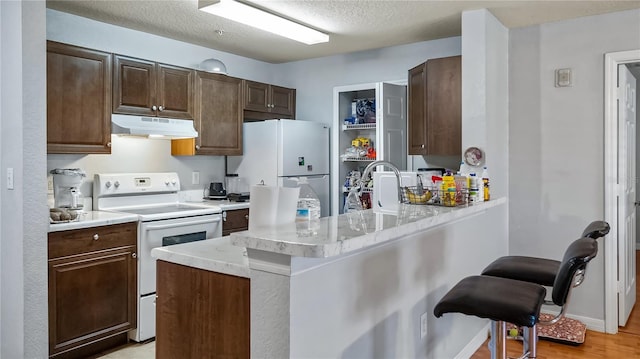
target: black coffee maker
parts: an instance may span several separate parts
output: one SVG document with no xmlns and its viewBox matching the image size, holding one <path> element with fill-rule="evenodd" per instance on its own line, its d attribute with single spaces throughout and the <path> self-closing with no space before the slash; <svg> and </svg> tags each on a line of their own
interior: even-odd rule
<svg viewBox="0 0 640 359">
<path fill-rule="evenodd" d="M 208 198 L 211 199 L 217 199 L 222 200 L 227 198 L 227 193 L 222 182 L 211 182 L 209 186 L 209 194 Z"/>
</svg>

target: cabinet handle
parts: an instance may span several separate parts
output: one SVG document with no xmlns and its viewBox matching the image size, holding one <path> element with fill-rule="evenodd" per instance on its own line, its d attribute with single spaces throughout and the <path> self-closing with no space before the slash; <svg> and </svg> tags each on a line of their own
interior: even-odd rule
<svg viewBox="0 0 640 359">
<path fill-rule="evenodd" d="M 108 148 L 111 148 L 112 144 L 111 142 L 108 142 L 107 145 Z"/>
<path fill-rule="evenodd" d="M 161 111 L 165 110 L 164 109 L 164 107 L 163 106 L 159 106 L 158 110 Z"/>
<path fill-rule="evenodd" d="M 135 252 L 131 254 L 132 258 L 135 258 L 133 259 L 137 258 L 137 254 Z"/>
<path fill-rule="evenodd" d="M 248 220 L 249 219 L 249 215 L 248 214 L 243 217 L 246 217 L 244 218 Z"/>
<path fill-rule="evenodd" d="M 157 107 L 158 106 L 154 105 L 150 108 L 154 111 L 158 110 L 157 109 Z"/>
<path fill-rule="evenodd" d="M 421 148 L 424 149 L 425 147 L 424 143 L 423 145 L 422 143 Z"/>
<path fill-rule="evenodd" d="M 98 234 L 94 234 L 93 237 L 94 240 L 98 240 L 99 239 L 99 235 Z"/>
<path fill-rule="evenodd" d="M 201 146 L 200 145 L 196 145 L 195 148 L 196 150 L 200 150 Z"/>
<path fill-rule="evenodd" d="M 222 219 L 225 223 L 227 220 L 227 213 L 225 210 L 222 214 Z"/>
</svg>

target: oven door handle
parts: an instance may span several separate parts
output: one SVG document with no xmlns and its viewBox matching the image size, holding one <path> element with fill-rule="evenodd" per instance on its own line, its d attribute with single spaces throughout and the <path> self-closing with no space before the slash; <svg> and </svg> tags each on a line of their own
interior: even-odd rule
<svg viewBox="0 0 640 359">
<path fill-rule="evenodd" d="M 162 225 L 149 225 L 145 226 L 145 230 L 148 231 L 155 230 L 159 230 L 171 228 L 182 227 L 186 226 L 204 224 L 215 223 L 220 222 L 220 218 L 213 220 L 207 220 L 193 221 L 187 222 L 177 223 Z"/>
</svg>

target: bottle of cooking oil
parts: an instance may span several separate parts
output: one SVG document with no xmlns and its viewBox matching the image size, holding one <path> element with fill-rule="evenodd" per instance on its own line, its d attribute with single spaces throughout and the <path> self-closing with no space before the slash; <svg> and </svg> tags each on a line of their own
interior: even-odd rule
<svg viewBox="0 0 640 359">
<path fill-rule="evenodd" d="M 482 177 L 484 201 L 489 201 L 490 199 L 490 192 L 489 175 L 488 171 L 486 166 L 483 168 Z"/>
</svg>

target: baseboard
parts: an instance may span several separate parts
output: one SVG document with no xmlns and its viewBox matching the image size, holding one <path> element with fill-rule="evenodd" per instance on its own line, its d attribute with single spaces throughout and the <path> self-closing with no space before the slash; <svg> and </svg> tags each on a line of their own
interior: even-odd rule
<svg viewBox="0 0 640 359">
<path fill-rule="evenodd" d="M 591 330 L 604 333 L 605 331 L 605 323 L 604 319 L 597 319 L 589 317 L 580 316 L 569 314 L 567 314 L 566 317 L 577 320 L 585 324 L 586 324 L 588 330 Z M 542 311 L 545 313 L 556 315 L 558 314 L 558 312 L 548 311 Z"/>
<path fill-rule="evenodd" d="M 490 328 L 490 324 L 488 324 L 480 330 L 477 334 L 455 357 L 455 359 L 469 359 L 483 344 L 487 340 Z"/>
</svg>

